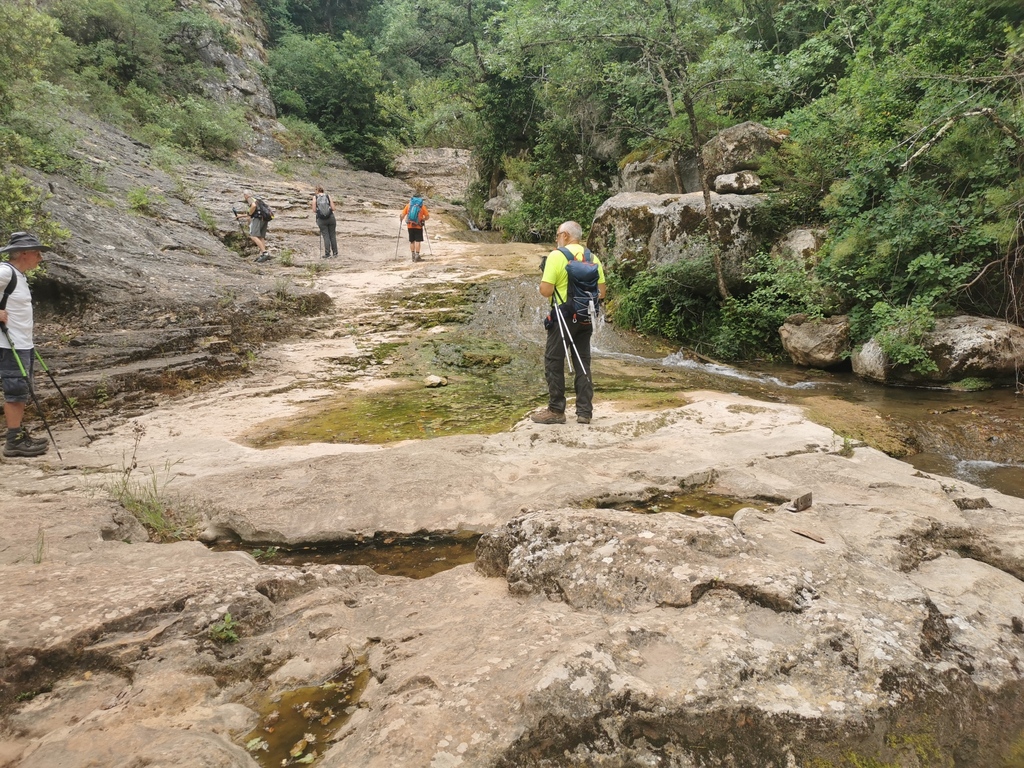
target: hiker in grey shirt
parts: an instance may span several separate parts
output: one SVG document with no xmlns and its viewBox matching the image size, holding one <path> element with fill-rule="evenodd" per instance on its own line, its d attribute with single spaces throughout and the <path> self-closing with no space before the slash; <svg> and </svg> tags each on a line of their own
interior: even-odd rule
<svg viewBox="0 0 1024 768">
<path fill-rule="evenodd" d="M 336 233 L 337 223 L 335 213 L 335 205 L 330 195 L 324 191 L 323 186 L 317 186 L 311 202 L 311 207 L 315 214 L 317 224 L 323 243 L 323 259 L 334 258 L 338 256 L 338 249 Z"/>
</svg>

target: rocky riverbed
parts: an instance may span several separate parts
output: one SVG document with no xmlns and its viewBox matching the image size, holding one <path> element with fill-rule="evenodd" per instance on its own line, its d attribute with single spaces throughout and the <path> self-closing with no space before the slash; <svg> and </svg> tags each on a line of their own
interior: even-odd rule
<svg viewBox="0 0 1024 768">
<path fill-rule="evenodd" d="M 666 391 L 654 402 L 600 392 L 613 363 L 597 363 L 597 413 L 592 425 L 537 426 L 524 418 L 505 431 L 383 443 L 309 442 L 254 448 L 251 433 L 318 403 L 423 384 L 395 374 L 386 351 L 413 338 L 444 338 L 458 327 L 443 302 L 412 305 L 402 298 L 534 273 L 542 247 L 461 242 L 452 222 L 437 216 L 428 259 L 413 265 L 395 237 L 404 184 L 337 168 L 321 167 L 316 178 L 344 196 L 340 230 L 342 258 L 321 270 L 312 219 L 302 211 L 307 185 L 249 167 L 227 175 L 198 167 L 184 175 L 210 207 L 226 189 L 265 188 L 280 212 L 270 239 L 293 263 L 255 266 L 223 245 L 233 221 L 220 215 L 204 249 L 199 308 L 213 311 L 230 287 L 259 306 L 281 291 L 321 296 L 315 312 L 279 311 L 280 335 L 242 348 L 229 329 L 215 334 L 243 364 L 223 381 L 90 406 L 91 444 L 72 422 L 55 429 L 65 459 L 4 460 L 0 542 L 0 714 L 0 767 L 269 766 L 262 745 L 274 738 L 273 697 L 353 676 L 354 704 L 327 714 L 327 735 L 288 743 L 285 760 L 328 766 L 988 766 L 1020 764 L 1024 723 L 1024 501 L 924 472 L 811 422 L 799 407 L 704 391 Z M 160 543 L 111 497 L 125 477 L 142 479 L 180 506 L 198 536 L 272 546 L 430 531 L 482 534 L 477 561 L 419 580 L 382 576 L 363 566 L 269 564 L 242 552 L 215 552 L 199 541 Z M 176 284 L 200 268 L 178 263 L 149 290 L 148 267 L 169 255 L 148 257 L 125 237 L 136 275 L 103 300 L 83 301 L 80 316 L 114 306 L 122 316 L 175 306 Z M 623 511 L 637 500 L 699 489 L 750 501 L 734 518 Z M 55 257 L 50 279 L 70 285 L 72 263 L 88 256 L 111 284 L 127 269 L 88 247 L 106 234 L 98 231 Z M 83 392 L 113 379 L 97 361 L 88 382 L 60 341 L 56 308 L 42 329 L 61 371 Z M 194 331 L 189 303 L 171 319 L 136 324 L 138 333 Z M 811 493 L 810 506 L 791 512 L 791 500 Z"/>
</svg>

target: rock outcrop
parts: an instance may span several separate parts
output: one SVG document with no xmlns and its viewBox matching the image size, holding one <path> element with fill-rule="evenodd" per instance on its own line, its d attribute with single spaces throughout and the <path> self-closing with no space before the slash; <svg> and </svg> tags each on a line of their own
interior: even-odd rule
<svg viewBox="0 0 1024 768">
<path fill-rule="evenodd" d="M 484 206 L 485 210 L 489 211 L 495 218 L 510 213 L 521 203 L 523 198 L 522 193 L 511 179 L 504 179 L 497 185 L 497 195 L 486 202 Z"/>
<path fill-rule="evenodd" d="M 407 183 L 420 194 L 432 198 L 436 198 L 450 202 L 462 203 L 467 199 L 469 188 L 477 177 L 471 150 L 452 148 L 418 148 L 407 150 L 395 160 L 395 175 Z"/>
<path fill-rule="evenodd" d="M 146 421 L 160 435 L 184 428 L 190 445 L 184 491 L 243 530 L 292 532 L 346 528 L 351 536 L 381 530 L 490 529 L 479 545 L 479 561 L 420 580 L 378 576 L 362 566 L 266 566 L 239 552 L 209 552 L 197 543 L 125 543 L 109 506 L 63 472 L 16 477 L 17 503 L 5 504 L 0 569 L 5 598 L 0 695 L 5 727 L 0 754 L 10 768 L 80 768 L 142 760 L 163 765 L 255 766 L 244 747 L 261 703 L 296 688 L 320 685 L 361 664 L 370 674 L 358 702 L 315 749 L 324 768 L 459 766 L 539 768 L 552 765 L 740 765 L 752 768 L 845 764 L 982 768 L 1004 764 L 1024 723 L 1024 501 L 916 470 L 869 448 L 840 453 L 833 432 L 806 421 L 796 407 L 696 392 L 687 405 L 655 412 L 605 413 L 594 424 L 541 429 L 526 420 L 502 435 L 403 442 L 374 450 L 252 452 L 211 433 L 196 440 L 194 425 L 208 421 L 210 404 L 150 414 Z M 626 512 L 613 507 L 653 491 L 677 492 L 694 485 L 761 502 L 728 518 Z M 76 466 L 105 466 L 118 445 L 113 440 L 68 452 Z M 599 458 L 568 477 L 562 467 L 582 449 Z M 238 642 L 218 642 L 214 628 L 230 613 Z M 786 500 L 809 493 L 813 504 L 793 514 Z"/>
<path fill-rule="evenodd" d="M 245 105 L 264 118 L 276 119 L 276 110 L 269 92 L 256 67 L 266 64 L 264 43 L 269 36 L 259 14 L 247 13 L 240 0 L 203 0 L 203 8 L 209 15 L 229 28 L 238 48 L 230 51 L 211 33 L 204 31 L 200 39 L 192 42 L 203 63 L 216 67 L 224 73 L 223 79 L 203 83 L 204 91 L 218 102 L 225 105 Z"/>
<path fill-rule="evenodd" d="M 703 195 L 699 193 L 680 195 L 659 195 L 640 193 L 621 193 L 605 201 L 597 210 L 588 238 L 588 246 L 610 262 L 627 278 L 651 267 L 678 262 L 689 263 L 693 268 L 689 287 L 696 293 L 715 294 L 717 290 L 707 237 L 703 232 L 706 226 Z M 711 197 L 713 214 L 723 248 L 722 261 L 727 284 L 732 291 L 742 288 L 746 261 L 761 246 L 761 238 L 753 222 L 753 212 L 765 199 L 759 195 L 720 195 L 713 193 Z"/>
<path fill-rule="evenodd" d="M 854 373 L 880 383 L 930 386 L 956 383 L 965 379 L 982 379 L 994 384 L 1015 384 L 1018 380 L 1019 372 L 1024 366 L 1024 329 L 1001 320 L 968 316 L 936 319 L 935 328 L 924 336 L 920 344 L 934 365 L 934 370 L 922 373 L 907 365 L 896 364 L 885 354 L 874 338 L 853 351 L 852 360 Z"/>
</svg>

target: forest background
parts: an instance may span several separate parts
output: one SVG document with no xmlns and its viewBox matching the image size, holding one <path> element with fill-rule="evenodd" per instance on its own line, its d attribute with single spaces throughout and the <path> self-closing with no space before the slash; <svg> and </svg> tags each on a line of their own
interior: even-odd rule
<svg viewBox="0 0 1024 768">
<path fill-rule="evenodd" d="M 828 237 L 814 264 L 803 264 L 759 253 L 742 293 L 710 296 L 693 289 L 714 267 L 679 263 L 622 275 L 609 263 L 614 320 L 727 359 L 764 357 L 779 352 L 777 327 L 789 313 L 849 314 L 855 341 L 875 336 L 894 360 L 928 367 L 918 342 L 939 316 L 965 312 L 1021 322 L 1024 235 L 1024 5 L 1015 0 L 389 0 L 245 0 L 242 7 L 268 31 L 267 60 L 261 71 L 287 135 L 277 137 L 287 148 L 309 154 L 333 149 L 360 168 L 388 173 L 394 158 L 407 146 L 459 147 L 473 150 L 481 178 L 462 202 L 473 218 L 519 240 L 550 241 L 559 222 L 573 218 L 588 226 L 598 206 L 615 192 L 620 167 L 638 158 L 690 157 L 721 128 L 752 119 L 789 134 L 787 142 L 759 170 L 771 200 L 759 209 L 759 227 L 779 235 L 797 227 L 823 228 Z M 76 108 L 117 126 L 152 147 L 154 162 L 173 168 L 192 154 L 226 162 L 248 143 L 252 129 L 243 105 L 220 105 L 205 95 L 200 84 L 218 76 L 198 53 L 211 38 L 230 51 L 240 45 L 232 32 L 197 3 L 153 0 L 10 0 L 0 6 L 0 235 L 28 228 L 51 240 L 65 235 L 44 213 L 45 190 L 30 182 L 26 168 L 67 175 L 88 186 L 104 184 L 71 150 L 77 137 L 64 117 Z M 491 221 L 482 206 L 506 177 L 515 182 L 524 199 L 512 212 Z"/>
</svg>

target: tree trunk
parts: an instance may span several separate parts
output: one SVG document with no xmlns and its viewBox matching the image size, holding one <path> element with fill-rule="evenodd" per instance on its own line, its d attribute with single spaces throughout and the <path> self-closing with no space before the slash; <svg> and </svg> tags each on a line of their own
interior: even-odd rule
<svg viewBox="0 0 1024 768">
<path fill-rule="evenodd" d="M 692 148 L 695 154 L 696 168 L 700 183 L 705 207 L 705 215 L 719 294 L 723 302 L 729 299 L 731 295 L 725 283 L 722 262 L 722 250 L 718 230 L 715 224 L 712 208 L 710 187 L 706 175 L 696 117 L 692 97 L 687 91 L 683 96 L 683 102 L 690 126 Z"/>
</svg>

